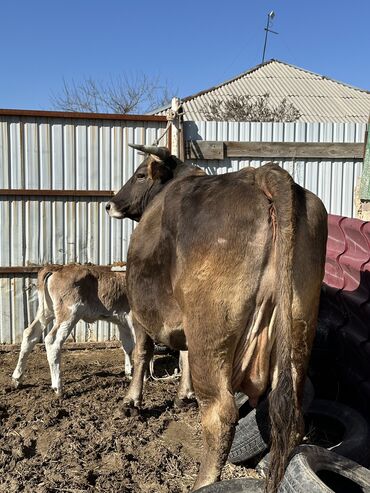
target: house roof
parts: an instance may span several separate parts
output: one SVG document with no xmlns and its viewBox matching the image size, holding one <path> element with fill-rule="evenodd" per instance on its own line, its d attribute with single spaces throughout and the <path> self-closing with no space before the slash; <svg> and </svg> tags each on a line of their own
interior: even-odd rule
<svg viewBox="0 0 370 493">
<path fill-rule="evenodd" d="M 360 89 L 287 63 L 272 59 L 249 70 L 219 85 L 182 99 L 185 120 L 204 120 L 204 107 L 211 102 L 225 99 L 230 95 L 241 95 L 260 96 L 269 93 L 271 104 L 275 105 L 280 103 L 283 98 L 294 105 L 301 113 L 300 121 L 323 122 L 368 122 L 370 112 L 370 91 Z M 163 114 L 168 107 L 156 110 L 155 114 Z"/>
</svg>

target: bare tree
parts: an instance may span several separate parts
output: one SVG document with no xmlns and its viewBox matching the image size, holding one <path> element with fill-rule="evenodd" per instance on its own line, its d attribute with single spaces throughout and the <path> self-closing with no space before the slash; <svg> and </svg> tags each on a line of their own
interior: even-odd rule
<svg viewBox="0 0 370 493">
<path fill-rule="evenodd" d="M 151 78 L 142 73 L 138 73 L 131 77 L 124 75 L 104 82 L 98 81 L 91 77 L 86 78 L 77 83 L 73 80 L 70 82 L 63 81 L 63 86 L 60 94 L 52 95 L 51 102 L 54 108 L 59 110 L 66 111 L 125 114 L 132 113 L 146 113 L 151 111 L 168 103 L 173 95 L 166 84 L 161 84 L 158 77 Z"/>
<path fill-rule="evenodd" d="M 219 99 L 205 105 L 202 109 L 202 113 L 207 120 L 224 121 L 259 121 L 268 122 L 279 121 L 290 122 L 298 120 L 301 115 L 300 111 L 292 104 L 287 102 L 285 98 L 281 100 L 275 107 L 270 100 L 270 95 L 267 93 L 262 96 L 236 95 L 229 95 L 224 99 Z"/>
</svg>

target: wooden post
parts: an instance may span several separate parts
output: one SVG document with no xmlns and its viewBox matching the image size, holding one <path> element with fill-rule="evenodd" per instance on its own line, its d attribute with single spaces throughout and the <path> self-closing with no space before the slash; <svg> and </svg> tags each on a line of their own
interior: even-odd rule
<svg viewBox="0 0 370 493">
<path fill-rule="evenodd" d="M 171 153 L 175 156 L 184 161 L 184 146 L 181 109 L 181 102 L 178 98 L 174 97 L 171 102 L 171 109 L 167 113 L 167 120 L 171 122 Z"/>
<path fill-rule="evenodd" d="M 365 147 L 364 156 L 363 170 L 361 180 L 361 200 L 370 200 L 370 120 L 369 122 L 368 129 L 366 133 Z"/>
<path fill-rule="evenodd" d="M 366 221 L 370 221 L 370 118 L 365 138 L 365 145 L 363 167 L 361 179 L 360 183 L 360 187 L 358 213 L 358 217 Z"/>
</svg>

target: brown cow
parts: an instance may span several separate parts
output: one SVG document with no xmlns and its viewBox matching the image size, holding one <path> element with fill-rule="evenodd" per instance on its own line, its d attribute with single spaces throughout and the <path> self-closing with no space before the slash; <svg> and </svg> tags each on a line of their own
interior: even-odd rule
<svg viewBox="0 0 370 493">
<path fill-rule="evenodd" d="M 18 363 L 12 377 L 14 385 L 18 387 L 22 380 L 28 357 L 34 346 L 51 320 L 56 319 L 50 333 L 44 338 L 51 375 L 52 387 L 58 396 L 62 396 L 62 383 L 60 373 L 61 348 L 63 344 L 79 320 L 92 323 L 98 320 L 103 320 L 111 322 L 117 325 L 122 346 L 125 352 L 125 372 L 131 374 L 131 363 L 130 359 L 135 343 L 134 336 L 129 315 L 130 310 L 126 294 L 126 272 L 112 272 L 109 267 L 90 265 L 71 264 L 63 265 L 50 264 L 40 270 L 38 276 L 38 291 L 39 305 L 35 319 L 24 331 Z"/>
<path fill-rule="evenodd" d="M 126 399 L 128 405 L 141 400 L 142 378 L 153 351 L 152 339 L 176 349 L 188 349 L 191 374 L 196 395 L 200 404 L 205 445 L 205 451 L 194 489 L 218 480 L 229 451 L 238 415 L 234 398 L 234 391 L 244 391 L 254 404 L 269 389 L 272 448 L 271 474 L 268 489 L 275 492 L 282 477 L 290 451 L 300 441 L 302 434 L 301 400 L 303 384 L 316 325 L 321 283 L 323 279 L 327 233 L 327 215 L 323 204 L 315 195 L 296 184 L 288 173 L 278 166 L 270 163 L 259 168 L 245 168 L 237 172 L 216 176 L 207 176 L 200 170 L 178 160 L 165 148 L 134 146 L 149 154 L 131 178 L 106 206 L 111 217 L 140 220 L 131 238 L 127 261 L 127 287 L 137 342 L 134 358 L 134 374 Z"/>
</svg>

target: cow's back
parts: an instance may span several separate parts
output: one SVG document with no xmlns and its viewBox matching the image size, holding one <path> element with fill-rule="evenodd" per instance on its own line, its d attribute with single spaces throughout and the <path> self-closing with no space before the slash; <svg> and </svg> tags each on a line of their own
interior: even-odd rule
<svg viewBox="0 0 370 493">
<path fill-rule="evenodd" d="M 262 282 L 262 277 L 268 277 L 269 261 L 272 244 L 272 232 L 270 227 L 269 200 L 255 183 L 255 173 L 252 167 L 239 172 L 218 176 L 190 176 L 169 185 L 163 194 L 157 197 L 144 215 L 132 236 L 128 254 L 128 291 L 131 308 L 140 312 L 141 321 L 146 327 L 153 325 L 160 327 L 166 320 L 166 314 L 175 319 L 178 312 L 180 320 L 183 312 L 190 308 L 201 299 L 212 304 L 222 298 L 224 305 L 231 304 L 241 312 L 249 309 L 245 301 L 252 297 L 257 285 Z M 204 295 L 210 299 L 204 300 Z"/>
<path fill-rule="evenodd" d="M 236 330 L 243 330 L 256 315 L 255 307 L 271 301 L 271 317 L 281 276 L 281 267 L 276 262 L 276 229 L 282 218 L 275 218 L 271 198 L 263 183 L 267 172 L 280 173 L 279 168 L 270 166 L 258 169 L 246 168 L 238 172 L 217 176 L 190 176 L 173 182 L 153 202 L 144 215 L 132 236 L 128 254 L 128 295 L 131 308 L 137 313 L 140 321 L 154 338 L 165 322 L 171 325 L 181 324 L 184 317 L 200 304 L 208 307 L 208 311 L 222 309 L 234 324 Z M 317 306 L 323 274 L 327 228 L 326 223 L 326 211 L 321 201 L 315 195 L 296 184 L 289 178 L 292 187 L 294 224 L 293 229 L 293 271 L 292 275 L 293 293 L 293 318 L 312 321 L 318 315 L 312 306 Z M 286 179 L 287 173 L 281 169 L 281 176 Z"/>
</svg>

